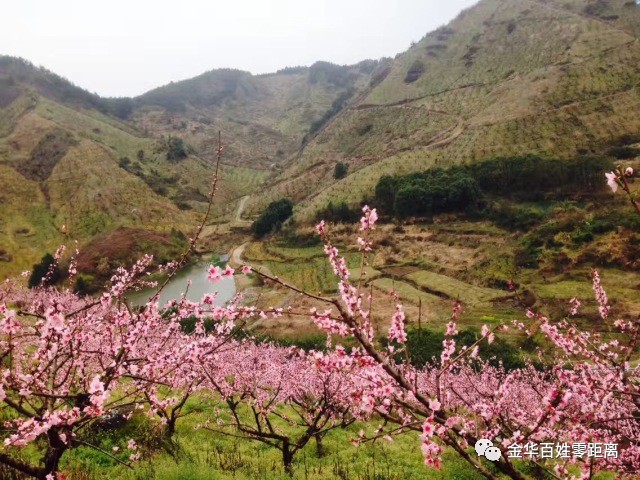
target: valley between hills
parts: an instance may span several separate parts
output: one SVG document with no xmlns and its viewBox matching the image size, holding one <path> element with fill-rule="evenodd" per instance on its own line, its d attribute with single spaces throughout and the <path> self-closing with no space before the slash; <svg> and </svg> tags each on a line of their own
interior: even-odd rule
<svg viewBox="0 0 640 480">
<path fill-rule="evenodd" d="M 93 480 L 105 478 L 128 480 L 228 480 L 587 479 L 636 478 L 640 459 L 640 39 L 640 4 L 634 0 L 481 0 L 392 58 L 366 59 L 348 66 L 322 61 L 259 75 L 232 68 L 216 69 L 127 98 L 103 98 L 26 59 L 0 55 L 0 415 L 2 419 L 1 480 Z M 573 452 L 549 457 L 531 451 L 552 442 Z M 510 456 L 519 445 L 524 455 Z"/>
<path fill-rule="evenodd" d="M 0 56 L 0 274 L 4 278 L 19 275 L 62 244 L 79 249 L 78 269 L 88 292 L 98 291 L 116 267 L 131 264 L 144 253 L 153 253 L 160 264 L 182 253 L 206 206 L 219 131 L 225 151 L 213 212 L 198 248 L 201 253 L 236 252 L 231 258 L 258 266 L 314 292 L 334 295 L 337 286 L 312 227 L 321 218 L 334 221 L 331 230 L 355 274 L 360 273 L 353 220 L 364 203 L 377 207 L 383 218 L 376 239 L 379 250 L 366 269 L 366 281 L 378 296 L 395 291 L 407 302 L 409 322 L 439 327 L 454 300 L 465 305 L 464 321 L 471 327 L 512 317 L 525 306 L 543 305 L 551 311 L 562 311 L 577 290 L 588 297 L 590 269 L 597 266 L 610 287 L 612 300 L 627 312 L 640 313 L 639 225 L 623 198 L 592 182 L 571 190 L 558 185 L 529 196 L 534 184 L 510 192 L 484 191 L 474 207 L 405 214 L 376 194 L 381 177 L 397 178 L 434 169 L 465 168 L 498 158 L 514 160 L 529 157 L 581 166 L 582 159 L 597 158 L 604 167 L 639 166 L 640 11 L 633 2 L 621 0 L 484 0 L 395 56 L 343 66 L 322 62 L 259 76 L 233 69 L 213 70 L 194 78 L 165 85 L 134 98 L 102 98 L 22 59 Z M 254 239 L 252 224 L 272 203 L 284 198 L 292 203 L 293 215 L 276 232 Z M 313 334 L 312 324 L 286 318 L 257 327 L 265 334 L 291 339 Z M 244 285 L 246 297 L 262 304 L 288 305 L 292 294 L 256 283 Z M 516 296 L 508 290 L 509 282 L 515 282 L 525 294 Z M 380 311 L 375 314 L 381 322 L 390 312 Z M 336 176 L 338 163 L 347 170 Z"/>
</svg>

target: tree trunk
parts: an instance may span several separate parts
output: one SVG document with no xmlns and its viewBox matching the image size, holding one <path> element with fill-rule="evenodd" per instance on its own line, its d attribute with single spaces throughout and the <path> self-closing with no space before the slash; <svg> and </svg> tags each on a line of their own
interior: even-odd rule
<svg viewBox="0 0 640 480">
<path fill-rule="evenodd" d="M 324 457 L 325 453 L 324 447 L 322 441 L 323 443 L 323 438 L 324 434 L 319 433 L 315 435 L 316 447 L 317 457 L 320 458 Z"/>
<path fill-rule="evenodd" d="M 46 476 L 50 474 L 56 474 L 59 467 L 59 463 L 64 453 L 68 447 L 61 439 L 58 430 L 51 428 L 47 434 L 49 444 L 44 458 L 44 470 L 39 480 L 46 480 Z"/>
<path fill-rule="evenodd" d="M 293 477 L 293 470 L 292 466 L 293 460 L 293 453 L 290 446 L 289 442 L 285 441 L 282 446 L 283 462 L 284 469 L 287 474 L 291 477 Z"/>
<path fill-rule="evenodd" d="M 165 439 L 170 440 L 171 440 L 175 433 L 176 429 L 176 417 L 170 417 L 167 422 L 164 428 L 163 433 Z"/>
</svg>

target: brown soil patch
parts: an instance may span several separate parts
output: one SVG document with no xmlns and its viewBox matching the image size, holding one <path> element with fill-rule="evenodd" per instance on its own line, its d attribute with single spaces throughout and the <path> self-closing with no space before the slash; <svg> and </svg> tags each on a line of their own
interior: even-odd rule
<svg viewBox="0 0 640 480">
<path fill-rule="evenodd" d="M 145 254 L 154 254 L 156 262 L 162 263 L 177 258 L 183 249 L 182 242 L 170 235 L 142 229 L 120 227 L 111 233 L 96 238 L 82 248 L 77 260 L 79 272 L 85 273 L 96 274 L 100 276 L 108 275 L 116 266 L 128 266 Z"/>
</svg>

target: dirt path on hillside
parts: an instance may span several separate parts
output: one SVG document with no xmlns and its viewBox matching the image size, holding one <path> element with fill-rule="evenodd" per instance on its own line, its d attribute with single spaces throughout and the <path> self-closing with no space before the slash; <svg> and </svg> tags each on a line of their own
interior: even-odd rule
<svg viewBox="0 0 640 480">
<path fill-rule="evenodd" d="M 247 195 L 243 197 L 242 197 L 238 205 L 235 217 L 235 221 L 240 224 L 243 220 L 241 218 L 242 213 L 245 207 L 245 205 L 247 201 L 250 197 L 251 196 Z"/>
<path fill-rule="evenodd" d="M 438 114 L 456 118 L 456 124 L 453 128 L 440 132 L 429 140 L 425 145 L 418 145 L 407 149 L 399 150 L 391 154 L 381 158 L 379 160 L 395 155 L 404 151 L 420 151 L 436 149 L 450 144 L 463 134 L 465 129 L 465 123 L 462 117 L 445 111 L 426 108 L 422 106 L 410 105 L 409 104 L 431 95 L 426 95 L 421 97 L 404 100 L 387 104 L 376 105 L 372 104 L 363 104 L 349 108 L 352 110 L 364 110 L 376 108 L 396 108 L 408 106 L 425 111 L 428 114 Z M 466 86 L 461 88 L 468 88 Z"/>
<path fill-rule="evenodd" d="M 245 264 L 242 257 L 244 252 L 246 248 L 250 242 L 246 242 L 233 249 L 230 255 L 230 263 L 233 267 L 237 267 Z"/>
<path fill-rule="evenodd" d="M 399 150 L 388 155 L 377 157 L 373 163 L 376 163 L 404 152 L 409 151 L 428 151 L 444 147 L 450 144 L 460 137 L 465 132 L 465 124 L 464 119 L 460 116 L 456 116 L 457 122 L 455 126 L 451 129 L 440 132 L 429 140 L 426 145 L 420 145 L 405 149 Z M 305 201 L 316 196 L 327 190 L 332 188 L 336 185 L 333 183 L 322 187 L 322 188 L 311 193 L 304 198 Z M 298 174 L 295 178 L 301 177 L 308 171 L 305 171 Z M 446 112 L 436 112 L 443 114 Z"/>
<path fill-rule="evenodd" d="M 440 133 L 436 137 L 432 138 L 428 144 L 424 146 L 416 146 L 411 149 L 413 151 L 420 151 L 436 149 L 442 147 L 446 146 L 454 141 L 463 134 L 465 129 L 464 120 L 461 116 L 457 116 L 457 123 L 455 127 L 451 130 Z M 444 138 L 440 140 L 438 139 L 445 135 L 448 133 L 449 135 Z"/>
<path fill-rule="evenodd" d="M 608 100 L 620 96 L 628 94 L 631 91 L 640 87 L 640 83 L 637 83 L 625 90 L 615 92 L 611 94 L 593 97 L 584 100 L 580 100 L 556 107 L 517 117 L 519 119 L 523 119 L 536 117 L 546 115 L 564 110 L 566 110 L 596 101 Z M 498 125 L 510 122 L 514 120 L 514 118 L 500 119 L 502 120 L 482 122 L 474 125 L 470 128 L 484 127 Z"/>
<path fill-rule="evenodd" d="M 229 223 L 231 228 L 250 228 L 253 223 L 249 220 L 243 220 L 242 215 L 245 208 L 247 202 L 250 198 L 250 195 L 246 195 L 241 198 L 239 202 L 235 212 L 232 218 Z"/>
<path fill-rule="evenodd" d="M 469 83 L 471 84 L 462 85 L 457 87 L 453 87 L 430 93 L 416 97 L 409 98 L 394 102 L 383 104 L 359 104 L 348 109 L 352 110 L 365 110 L 375 108 L 394 107 L 406 105 L 413 103 L 426 98 L 438 96 L 447 93 L 468 88 L 481 87 L 487 85 L 486 83 Z M 434 112 L 449 115 L 449 113 L 447 112 L 436 110 L 431 110 Z"/>
</svg>

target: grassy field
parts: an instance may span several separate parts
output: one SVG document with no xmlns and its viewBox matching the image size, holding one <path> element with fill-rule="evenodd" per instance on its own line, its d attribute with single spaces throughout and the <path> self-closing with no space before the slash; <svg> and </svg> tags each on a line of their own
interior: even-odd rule
<svg viewBox="0 0 640 480">
<path fill-rule="evenodd" d="M 253 242 L 245 251 L 245 258 L 247 262 L 266 267 L 271 273 L 305 290 L 318 294 L 337 292 L 337 283 L 335 275 L 324 254 L 321 247 L 314 247 L 298 248 L 289 246 L 277 245 L 260 242 Z M 353 252 L 347 252 L 345 256 L 349 268 L 355 268 L 359 267 L 360 256 Z"/>
<path fill-rule="evenodd" d="M 150 456 L 136 464 L 133 470 L 126 469 L 100 453 L 83 446 L 64 457 L 63 471 L 67 480 L 95 480 L 105 477 L 122 480 L 202 480 L 206 479 L 267 480 L 282 480 L 290 478 L 283 470 L 280 451 L 259 443 L 195 429 L 196 425 L 203 423 L 212 412 L 212 404 L 194 399 L 185 407 L 192 413 L 179 422 L 176 439 L 179 447 L 178 454 L 174 457 L 161 450 L 155 450 Z M 445 451 L 442 472 L 426 468 L 421 457 L 418 434 L 406 434 L 395 438 L 392 443 L 385 440 L 354 447 L 350 442 L 362 427 L 372 431 L 378 425 L 373 422 L 367 425 L 357 424 L 330 432 L 324 439 L 325 455 L 319 459 L 314 442 L 309 444 L 295 457 L 293 478 L 315 480 L 325 479 L 348 480 L 465 479 L 471 480 L 481 478 L 451 451 Z M 101 435 L 100 447 L 110 452 L 115 444 L 123 448 L 129 438 L 136 438 L 139 444 L 143 444 L 144 430 L 139 427 L 144 422 L 134 422 L 134 427 L 123 433 L 106 433 Z"/>
<path fill-rule="evenodd" d="M 374 322 L 383 330 L 391 315 L 390 301 L 385 299 L 392 291 L 399 296 L 406 309 L 408 321 L 415 326 L 419 319 L 430 328 L 442 330 L 449 317 L 454 302 L 459 299 L 464 309 L 460 321 L 463 326 L 479 328 L 485 323 L 510 322 L 515 319 L 522 320 L 527 307 L 559 319 L 566 315 L 572 298 L 577 297 L 585 304 L 578 322 L 605 332 L 611 325 L 598 319 L 591 282 L 591 268 L 598 267 L 615 314 L 631 315 L 640 311 L 638 278 L 629 262 L 633 262 L 637 235 L 631 230 L 619 228 L 612 233 L 594 233 L 593 239 L 586 243 L 576 242 L 584 228 L 597 224 L 598 212 L 619 208 L 625 213 L 626 204 L 609 207 L 581 210 L 579 206 L 556 208 L 551 204 L 544 206 L 549 216 L 524 234 L 505 230 L 488 222 L 443 217 L 431 223 L 380 224 L 374 235 L 375 255 L 370 255 L 365 266 L 364 286 L 371 289 L 377 302 L 373 309 Z M 320 246 L 300 247 L 284 236 L 250 243 L 245 252 L 246 263 L 267 267 L 273 274 L 315 293 L 335 294 L 337 281 Z M 330 224 L 329 229 L 332 240 L 347 256 L 353 279 L 359 278 L 360 256 L 355 247 L 356 227 L 344 224 Z M 288 319 L 281 325 L 288 339 L 298 329 L 306 334 L 313 326 Z M 281 306 L 300 300 L 280 293 L 275 303 Z M 518 286 L 517 296 L 507 288 L 510 279 Z M 268 325 L 269 333 L 278 336 L 278 325 Z M 301 227 L 297 230 L 306 239 L 310 228 Z M 535 255 L 535 265 L 529 264 L 526 255 Z"/>
<path fill-rule="evenodd" d="M 426 467 L 422 458 L 418 433 L 407 433 L 394 437 L 393 441 L 380 440 L 355 447 L 351 443 L 361 429 L 371 432 L 379 425 L 374 421 L 364 424 L 356 424 L 329 432 L 323 440 L 324 454 L 320 457 L 317 452 L 315 443 L 311 442 L 295 457 L 292 478 L 283 471 L 280 452 L 274 448 L 252 441 L 230 437 L 196 428 L 212 415 L 214 404 L 209 401 L 193 398 L 184 408 L 189 414 L 178 422 L 175 440 L 177 446 L 171 455 L 159 448 L 148 449 L 143 447 L 149 432 L 146 419 L 139 418 L 120 431 L 105 431 L 91 439 L 102 449 L 113 453 L 113 446 L 121 447 L 116 457 L 127 460 L 126 442 L 133 437 L 142 448 L 145 456 L 129 470 L 101 453 L 87 447 L 80 447 L 66 454 L 60 467 L 67 480 L 97 480 L 106 477 L 121 480 L 283 480 L 291 478 L 305 480 L 415 480 L 419 479 L 474 480 L 484 478 L 447 447 L 443 454 L 442 470 L 437 470 Z M 597 474 L 594 478 L 598 480 L 613 479 L 611 474 Z M 486 461 L 485 466 L 495 472 L 490 462 Z"/>
</svg>

